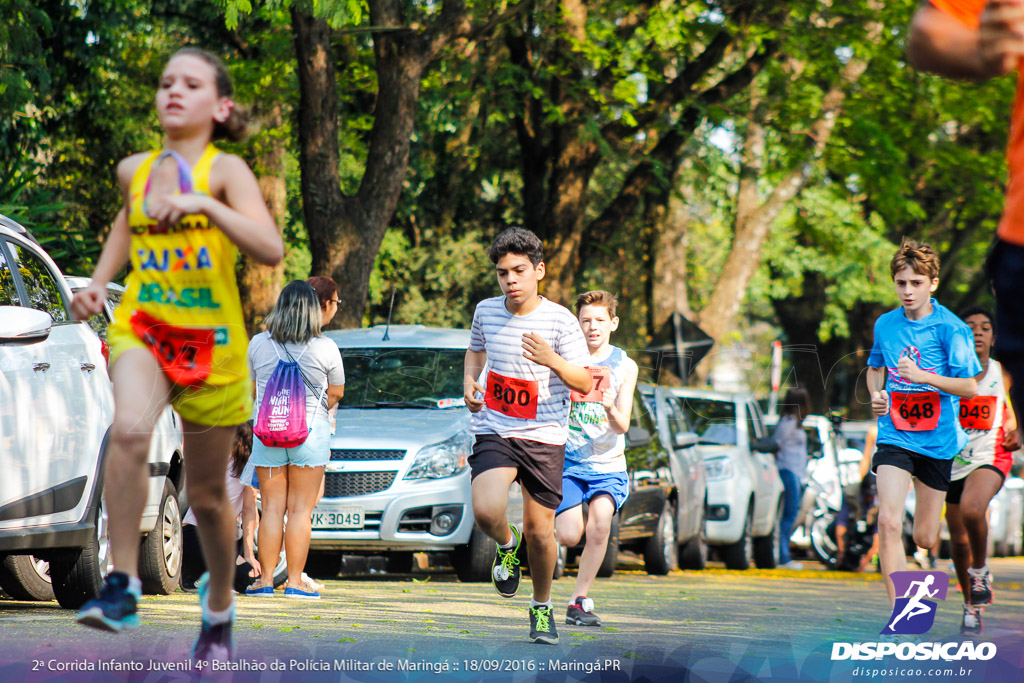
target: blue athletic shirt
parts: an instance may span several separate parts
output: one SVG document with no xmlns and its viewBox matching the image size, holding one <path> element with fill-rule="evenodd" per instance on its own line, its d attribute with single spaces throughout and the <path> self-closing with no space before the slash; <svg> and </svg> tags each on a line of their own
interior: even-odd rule
<svg viewBox="0 0 1024 683">
<path fill-rule="evenodd" d="M 877 443 L 897 446 L 922 455 L 942 460 L 952 459 L 962 450 L 968 438 L 959 422 L 959 397 L 941 391 L 930 385 L 909 383 L 898 376 L 897 367 L 901 356 L 908 355 L 924 370 L 944 377 L 963 378 L 978 376 L 982 369 L 974 349 L 973 334 L 968 326 L 933 298 L 933 312 L 921 320 L 908 320 L 902 307 L 879 316 L 874 327 L 874 343 L 866 365 L 887 369 L 885 388 L 889 395 L 891 407 L 894 392 L 908 394 L 938 393 L 940 410 L 937 427 L 923 431 L 904 431 L 896 427 L 890 414 L 879 417 Z"/>
</svg>

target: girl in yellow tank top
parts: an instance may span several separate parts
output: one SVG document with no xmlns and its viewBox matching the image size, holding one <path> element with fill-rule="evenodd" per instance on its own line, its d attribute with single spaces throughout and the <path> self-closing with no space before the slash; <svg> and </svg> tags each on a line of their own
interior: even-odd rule
<svg viewBox="0 0 1024 683">
<path fill-rule="evenodd" d="M 247 339 L 235 277 L 235 259 L 238 248 L 259 262 L 274 266 L 283 256 L 283 245 L 252 172 L 239 157 L 219 152 L 210 142 L 218 138 L 241 139 L 245 120 L 234 107 L 230 77 L 219 59 L 204 51 L 187 47 L 174 55 L 164 69 L 156 96 L 157 111 L 165 136 L 165 150 L 131 155 L 118 165 L 118 178 L 126 203 L 115 220 L 89 286 L 76 295 L 71 308 L 80 320 L 102 312 L 108 283 L 130 260 L 132 271 L 109 334 L 115 414 L 107 440 L 104 501 L 109 512 L 109 536 L 114 565 L 99 596 L 84 605 L 77 619 L 88 626 L 115 631 L 138 625 L 137 604 L 141 590 L 138 565 L 140 525 L 148 481 L 147 456 L 154 423 L 169 403 L 183 418 L 185 476 L 210 574 L 199 591 L 203 612 L 202 627 L 192 655 L 197 660 L 227 660 L 232 654 L 233 583 L 235 548 L 233 509 L 226 504 L 225 473 L 236 425 L 249 419 L 251 388 L 246 362 Z"/>
</svg>

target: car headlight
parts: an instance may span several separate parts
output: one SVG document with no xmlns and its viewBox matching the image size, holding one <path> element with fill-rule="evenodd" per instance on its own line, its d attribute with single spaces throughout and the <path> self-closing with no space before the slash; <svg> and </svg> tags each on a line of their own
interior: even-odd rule
<svg viewBox="0 0 1024 683">
<path fill-rule="evenodd" d="M 715 458 L 704 462 L 704 466 L 706 471 L 706 478 L 709 480 L 722 480 L 730 478 L 734 476 L 734 470 L 730 459 L 726 458 Z"/>
<path fill-rule="evenodd" d="M 404 478 L 405 479 L 440 478 L 452 476 L 465 470 L 468 465 L 468 458 L 472 451 L 473 436 L 467 431 L 463 431 L 442 442 L 425 447 L 420 450 Z"/>
</svg>

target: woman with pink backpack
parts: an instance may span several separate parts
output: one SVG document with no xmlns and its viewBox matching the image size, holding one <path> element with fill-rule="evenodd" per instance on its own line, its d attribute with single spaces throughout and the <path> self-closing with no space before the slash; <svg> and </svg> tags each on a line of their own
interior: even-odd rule
<svg viewBox="0 0 1024 683">
<path fill-rule="evenodd" d="M 262 502 L 262 512 L 258 534 L 259 562 L 264 567 L 275 567 L 283 541 L 287 557 L 288 579 L 284 592 L 284 597 L 317 599 L 321 594 L 303 581 L 302 574 L 310 543 L 310 520 L 330 456 L 330 425 L 327 411 L 342 398 L 344 391 L 344 373 L 339 347 L 321 335 L 321 306 L 315 290 L 305 281 L 293 281 L 283 289 L 275 306 L 264 322 L 266 331 L 253 337 L 249 344 L 248 357 L 255 388 L 254 437 L 251 457 L 256 470 Z M 260 579 L 246 590 L 247 595 L 274 597 L 272 572 L 264 572 Z"/>
</svg>

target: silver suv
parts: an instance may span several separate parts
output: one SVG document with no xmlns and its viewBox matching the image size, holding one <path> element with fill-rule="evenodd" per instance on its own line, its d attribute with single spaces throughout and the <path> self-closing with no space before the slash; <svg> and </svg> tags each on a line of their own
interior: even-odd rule
<svg viewBox="0 0 1024 683">
<path fill-rule="evenodd" d="M 109 564 L 106 539 L 106 512 L 102 503 L 103 446 L 113 414 L 113 398 L 101 341 L 87 324 L 75 321 L 70 314 L 71 289 L 55 264 L 23 226 L 0 215 L 0 467 L 5 474 L 0 478 L 0 586 L 14 598 L 44 600 L 56 597 L 63 607 L 75 608 L 98 591 Z M 177 424 L 161 422 L 150 451 L 151 494 L 141 532 L 144 536 L 140 570 L 148 592 L 171 592 L 177 587 L 177 567 L 180 563 L 180 532 L 175 536 L 175 524 L 165 523 L 177 514 L 176 488 L 181 456 L 181 432 Z"/>
<path fill-rule="evenodd" d="M 390 571 L 409 571 L 413 553 L 424 551 L 448 553 L 461 580 L 488 580 L 494 545 L 473 523 L 469 462 L 473 440 L 469 430 L 470 416 L 462 397 L 463 361 L 470 337 L 467 330 L 394 325 L 324 333 L 340 347 L 346 376 L 345 395 L 336 412 L 336 429 L 331 441 L 331 458 L 326 470 L 324 496 L 312 513 L 311 551 L 323 562 L 325 550 L 337 569 L 342 553 L 386 554 Z"/>
</svg>

